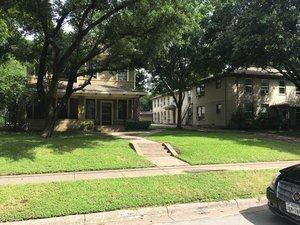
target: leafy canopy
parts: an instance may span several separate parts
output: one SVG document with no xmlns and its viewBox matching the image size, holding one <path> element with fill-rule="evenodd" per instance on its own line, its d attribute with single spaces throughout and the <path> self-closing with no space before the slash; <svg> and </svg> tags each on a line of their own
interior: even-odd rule
<svg viewBox="0 0 300 225">
<path fill-rule="evenodd" d="M 0 109 L 1 109 L 14 105 L 22 104 L 29 95 L 29 90 L 27 84 L 27 80 L 25 68 L 21 63 L 16 60 L 12 58 L 8 58 L 10 59 L 4 63 L 0 65 Z"/>
<path fill-rule="evenodd" d="M 201 24 L 204 34 L 200 39 L 198 47 L 199 47 L 199 65 L 206 68 L 212 73 L 219 73 L 229 69 L 232 70 L 241 67 L 245 67 L 256 66 L 262 68 L 274 68 L 280 71 L 285 77 L 293 82 L 300 88 L 300 77 L 299 73 L 300 67 L 300 25 L 299 21 L 300 13 L 300 6 L 299 1 L 289 0 L 237 0 L 233 1 L 225 0 L 220 4 L 216 4 L 212 13 Z"/>
</svg>

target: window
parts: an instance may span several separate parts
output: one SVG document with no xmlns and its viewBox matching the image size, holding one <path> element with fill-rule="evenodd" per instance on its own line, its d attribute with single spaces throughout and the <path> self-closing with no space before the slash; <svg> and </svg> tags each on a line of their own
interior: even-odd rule
<svg viewBox="0 0 300 225">
<path fill-rule="evenodd" d="M 78 99 L 75 99 L 71 98 L 69 104 L 69 118 L 72 119 L 78 119 Z"/>
<path fill-rule="evenodd" d="M 126 120 L 127 118 L 127 100 L 118 100 L 118 120 Z"/>
<path fill-rule="evenodd" d="M 123 70 L 125 71 L 118 71 L 117 74 L 117 81 L 127 81 L 128 79 L 128 74 L 127 70 Z"/>
<path fill-rule="evenodd" d="M 167 104 L 169 107 L 170 103 L 170 97 L 167 97 Z"/>
<path fill-rule="evenodd" d="M 222 80 L 221 79 L 217 79 L 216 82 L 216 89 L 218 89 L 222 87 Z"/>
<path fill-rule="evenodd" d="M 269 80 L 265 79 L 262 79 L 261 82 L 261 94 L 264 95 L 265 95 L 269 94 Z"/>
<path fill-rule="evenodd" d="M 88 65 L 88 70 L 91 71 L 87 76 L 88 77 L 92 76 L 93 78 L 97 78 L 97 72 L 92 71 L 95 70 L 95 64 L 97 63 L 93 62 L 89 62 Z"/>
<path fill-rule="evenodd" d="M 219 114 L 221 113 L 222 109 L 222 104 L 217 104 L 216 107 L 216 113 Z"/>
<path fill-rule="evenodd" d="M 205 118 L 205 107 L 204 106 L 201 106 L 197 107 L 197 119 L 200 120 L 204 120 Z"/>
<path fill-rule="evenodd" d="M 245 92 L 248 93 L 252 93 L 253 91 L 253 82 L 251 78 L 246 78 L 245 81 Z"/>
<path fill-rule="evenodd" d="M 85 111 L 86 113 L 86 119 L 89 119 L 94 120 L 95 118 L 95 100 L 93 99 L 86 99 Z"/>
<path fill-rule="evenodd" d="M 171 116 L 170 111 L 169 109 L 167 112 L 168 113 L 167 118 L 169 124 L 171 121 L 170 114 Z"/>
<path fill-rule="evenodd" d="M 196 89 L 197 96 L 204 96 L 205 94 L 205 86 L 206 85 L 203 84 L 199 85 Z"/>
<path fill-rule="evenodd" d="M 188 91 L 187 96 L 188 94 L 188 103 L 191 103 L 192 99 L 191 91 Z"/>
<path fill-rule="evenodd" d="M 166 115 L 166 111 L 164 111 L 164 121 L 166 121 L 167 120 Z"/>
<path fill-rule="evenodd" d="M 132 119 L 133 117 L 133 100 L 129 99 L 128 102 L 128 115 L 127 119 Z"/>
<path fill-rule="evenodd" d="M 296 95 L 300 95 L 300 90 L 297 86 L 296 89 Z"/>
<path fill-rule="evenodd" d="M 166 98 L 163 98 L 163 106 L 167 105 L 166 104 Z"/>
<path fill-rule="evenodd" d="M 248 119 L 251 119 L 253 116 L 253 111 L 254 113 L 253 108 L 253 104 L 251 103 L 245 103 L 244 106 L 245 117 Z"/>
<path fill-rule="evenodd" d="M 269 105 L 267 104 L 262 104 L 261 106 L 260 113 L 264 116 L 268 116 L 269 110 Z"/>
<path fill-rule="evenodd" d="M 286 87 L 285 80 L 280 80 L 279 83 L 279 94 L 285 94 L 286 92 Z"/>
</svg>

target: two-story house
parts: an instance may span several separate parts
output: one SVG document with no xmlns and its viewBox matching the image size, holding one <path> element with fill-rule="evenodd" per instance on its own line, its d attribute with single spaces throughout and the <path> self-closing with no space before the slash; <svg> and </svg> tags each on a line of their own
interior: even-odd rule
<svg viewBox="0 0 300 225">
<path fill-rule="evenodd" d="M 93 120 L 97 125 L 106 126 L 122 125 L 125 120 L 138 120 L 138 101 L 141 96 L 146 95 L 146 93 L 136 90 L 136 75 L 134 70 L 126 70 L 124 71 L 96 73 L 93 78 L 90 85 L 86 86 L 83 90 L 74 93 L 69 100 L 68 105 L 63 112 L 60 113 L 57 129 L 59 130 L 63 130 L 76 125 L 79 121 L 86 120 Z M 35 102 L 27 107 L 27 120 L 32 124 L 36 124 L 36 126 L 40 126 L 45 116 L 44 107 L 37 102 Z M 58 92 L 58 99 L 63 95 L 65 82 L 61 80 Z M 36 83 L 37 79 L 34 75 L 29 73 L 29 81 L 32 85 Z M 79 77 L 74 85 L 77 86 L 81 85 L 87 78 L 83 77 Z"/>
<path fill-rule="evenodd" d="M 270 72 L 259 70 L 255 68 L 251 68 L 247 70 L 237 70 L 232 73 L 225 74 L 219 77 L 210 76 L 204 79 L 197 87 L 193 88 L 187 98 L 190 98 L 192 113 L 182 115 L 191 118 L 183 118 L 183 120 L 195 126 L 226 127 L 230 125 L 233 116 L 239 111 L 252 118 L 261 114 L 265 114 L 277 118 L 284 121 L 288 127 L 293 128 L 300 127 L 300 92 L 293 83 L 284 79 L 282 75 L 274 71 Z M 159 119 L 155 121 L 159 124 Z"/>
</svg>

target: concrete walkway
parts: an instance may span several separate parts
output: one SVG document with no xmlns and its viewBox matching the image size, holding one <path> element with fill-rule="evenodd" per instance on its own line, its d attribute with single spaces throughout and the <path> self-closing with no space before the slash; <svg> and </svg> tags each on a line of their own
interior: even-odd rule
<svg viewBox="0 0 300 225">
<path fill-rule="evenodd" d="M 273 169 L 279 169 L 298 164 L 300 164 L 300 161 L 286 161 L 284 162 L 271 162 L 249 163 L 226 164 L 212 165 L 182 166 L 160 167 L 150 168 L 130 169 L 114 170 L 98 171 L 76 172 L 46 174 L 19 175 L 5 176 L 0 176 L 0 185 L 17 184 L 40 183 L 54 182 L 67 181 L 90 180 L 100 179 L 123 178 L 143 177 L 150 176 L 155 176 L 172 175 L 193 173 L 197 173 L 213 171 L 227 171 L 250 170 Z"/>
<path fill-rule="evenodd" d="M 138 154 L 144 157 L 155 165 L 159 167 L 174 166 L 185 166 L 189 165 L 189 164 L 173 156 L 161 143 L 149 140 L 146 139 L 138 135 L 142 135 L 146 136 L 151 134 L 160 132 L 162 130 L 152 130 L 154 131 L 132 132 L 114 132 L 109 134 L 111 135 L 120 138 L 128 140 L 130 142 L 137 153 Z"/>
</svg>

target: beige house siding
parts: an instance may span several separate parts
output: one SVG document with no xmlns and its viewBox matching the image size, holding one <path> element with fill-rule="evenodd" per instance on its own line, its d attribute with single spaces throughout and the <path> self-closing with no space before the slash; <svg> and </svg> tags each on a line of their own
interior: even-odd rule
<svg viewBox="0 0 300 225">
<path fill-rule="evenodd" d="M 68 126 L 73 127 L 80 121 L 88 119 L 86 113 L 86 102 L 88 98 L 93 101 L 95 105 L 94 119 L 97 125 L 102 125 L 102 102 L 109 102 L 112 104 L 111 111 L 112 111 L 111 115 L 112 121 L 111 125 L 123 125 L 124 121 L 123 119 L 118 118 L 118 105 L 120 100 L 126 101 L 127 109 L 127 115 L 125 120 L 138 120 L 139 109 L 138 102 L 139 98 L 147 93 L 137 91 L 135 88 L 136 76 L 134 70 L 126 70 L 127 76 L 125 81 L 118 80 L 116 72 L 106 72 L 95 74 L 93 79 L 91 80 L 91 84 L 87 86 L 84 90 L 73 93 L 71 97 L 73 99 L 77 99 L 78 103 L 78 119 L 69 119 L 70 112 L 69 101 L 68 105 L 67 118 L 59 120 L 58 125 L 58 130 L 62 130 L 68 128 Z M 43 120 L 36 118 L 27 118 L 33 125 L 34 121 L 36 125 L 41 127 L 43 123 Z M 80 77 L 74 85 L 75 86 L 80 86 L 88 78 L 84 77 Z M 28 80 L 30 84 L 35 84 L 37 80 L 37 76 L 29 76 Z M 63 95 L 65 89 L 58 89 L 58 98 Z M 66 82 L 61 80 L 59 85 L 64 86 Z M 34 114 L 35 103 L 31 110 L 33 116 Z"/>
<path fill-rule="evenodd" d="M 221 78 L 221 88 L 217 89 L 216 86 L 216 82 L 213 78 L 205 83 L 205 95 L 200 97 L 193 98 L 193 120 L 196 122 L 192 125 L 225 127 L 228 126 L 234 113 L 239 109 L 244 109 L 245 103 L 252 103 L 253 105 L 254 114 L 257 115 L 261 110 L 263 105 L 273 106 L 283 104 L 288 104 L 300 106 L 300 95 L 296 95 L 296 88 L 293 83 L 286 81 L 286 94 L 279 94 L 279 83 L 280 77 L 273 78 L 264 78 L 238 77 L 234 76 L 232 77 L 225 77 Z M 261 93 L 261 79 L 267 79 L 269 82 L 269 94 L 263 95 Z M 206 111 L 204 120 L 197 120 L 197 106 L 204 106 Z M 245 82 L 246 78 L 252 79 L 253 89 L 252 93 L 245 93 Z M 221 113 L 216 113 L 216 108 L 217 104 L 222 104 L 222 109 Z M 193 92 L 196 96 L 196 87 Z"/>
<path fill-rule="evenodd" d="M 282 105 L 286 105 L 292 107 L 289 112 L 292 123 L 295 123 L 296 119 L 296 110 L 300 111 L 300 93 L 297 94 L 295 85 L 289 81 L 285 81 L 285 94 L 279 94 L 279 81 L 283 79 L 283 77 L 279 75 L 242 73 L 244 74 L 237 74 L 224 76 L 219 78 L 221 87 L 217 88 L 216 83 L 217 79 L 212 77 L 203 80 L 203 84 L 205 84 L 205 94 L 200 96 L 197 95 L 196 87 L 191 90 L 191 96 L 192 118 L 190 121 L 191 125 L 196 126 L 223 127 L 229 126 L 233 115 L 239 110 L 245 110 L 245 103 L 251 103 L 253 107 L 253 114 L 257 115 L 262 111 L 262 106 L 275 107 Z M 153 118 L 155 123 L 168 123 L 155 115 L 156 112 L 160 114 L 166 110 L 164 105 L 160 104 L 166 96 L 158 96 L 153 99 L 153 101 L 159 101 L 160 105 L 158 106 L 153 103 Z M 261 94 L 261 83 L 263 79 L 268 80 L 269 86 L 269 94 Z M 245 90 L 245 83 L 246 79 L 252 79 L 252 92 L 248 94 Z M 198 117 L 198 107 L 205 107 L 205 116 L 202 118 Z M 183 111 L 189 104 L 186 97 L 184 104 Z M 222 109 L 217 112 L 217 105 L 221 105 Z M 188 123 L 184 120 L 184 124 Z"/>
</svg>

